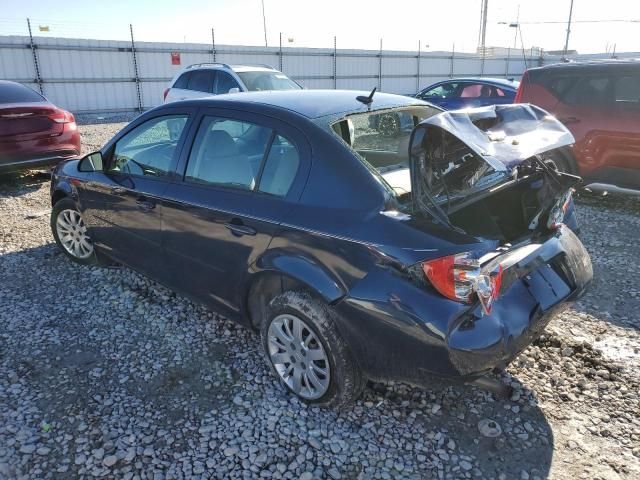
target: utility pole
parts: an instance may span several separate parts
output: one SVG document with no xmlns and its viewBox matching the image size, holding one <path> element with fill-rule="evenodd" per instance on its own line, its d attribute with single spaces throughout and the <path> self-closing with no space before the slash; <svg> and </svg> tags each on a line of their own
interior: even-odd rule
<svg viewBox="0 0 640 480">
<path fill-rule="evenodd" d="M 478 48 L 484 57 L 485 52 L 486 42 L 486 29 L 487 25 L 488 3 L 489 0 L 482 0 L 481 20 L 479 41 L 480 43 Z"/>
<path fill-rule="evenodd" d="M 572 16 L 573 4 L 573 0 L 571 0 L 570 3 L 570 10 L 567 24 L 566 37 L 563 53 L 563 60 L 566 60 L 566 54 L 567 56 L 569 42 L 571 27 Z"/>
<path fill-rule="evenodd" d="M 264 36 L 265 46 L 266 47 L 268 46 L 267 37 L 266 17 L 265 12 L 264 0 L 261 0 L 262 7 L 263 23 Z"/>
</svg>

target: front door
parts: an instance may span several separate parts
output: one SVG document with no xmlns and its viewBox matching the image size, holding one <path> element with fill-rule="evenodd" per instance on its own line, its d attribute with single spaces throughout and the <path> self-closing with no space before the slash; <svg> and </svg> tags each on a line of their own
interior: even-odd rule
<svg viewBox="0 0 640 480">
<path fill-rule="evenodd" d="M 105 171 L 92 173 L 93 178 L 82 186 L 79 194 L 81 206 L 91 226 L 91 235 L 98 247 L 120 261 L 153 277 L 161 279 L 161 197 L 166 189 L 176 164 L 181 140 L 184 136 L 188 119 L 188 113 L 176 113 L 151 118 L 133 127 L 116 141 L 105 153 Z"/>
<path fill-rule="evenodd" d="M 189 155 L 186 151 L 180 160 L 184 170 L 183 180 L 171 183 L 164 195 L 162 229 L 166 265 L 173 275 L 173 287 L 223 311 L 234 318 L 240 310 L 242 301 L 241 286 L 257 258 L 267 247 L 278 226 L 300 192 L 301 159 L 299 143 L 280 129 L 276 120 L 235 111 L 210 110 L 203 112 Z"/>
</svg>

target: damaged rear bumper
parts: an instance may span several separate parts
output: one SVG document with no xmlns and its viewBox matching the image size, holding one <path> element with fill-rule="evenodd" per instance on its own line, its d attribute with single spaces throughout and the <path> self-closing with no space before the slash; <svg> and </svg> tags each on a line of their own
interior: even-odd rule
<svg viewBox="0 0 640 480">
<path fill-rule="evenodd" d="M 569 302 L 581 296 L 590 282 L 593 274 L 589 256 L 581 242 L 570 229 L 563 227 L 551 238 L 514 259 L 506 269 L 501 294 L 490 315 L 484 315 L 479 303 L 471 306 L 448 300 L 427 287 L 419 287 L 397 273 L 381 267 L 373 271 L 353 288 L 348 296 L 336 305 L 338 328 L 349 344 L 363 371 L 373 380 L 398 380 L 420 385 L 431 385 L 436 380 L 472 380 L 496 368 L 503 368 L 540 335 L 546 326 L 566 308 Z"/>
</svg>

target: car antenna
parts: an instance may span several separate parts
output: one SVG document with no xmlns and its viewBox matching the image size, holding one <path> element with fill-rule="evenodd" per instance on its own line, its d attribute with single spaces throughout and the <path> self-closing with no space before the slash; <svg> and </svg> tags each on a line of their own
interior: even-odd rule
<svg viewBox="0 0 640 480">
<path fill-rule="evenodd" d="M 366 96 L 361 95 L 356 97 L 356 100 L 368 106 L 372 103 L 373 99 L 373 97 L 378 87 L 374 87 L 370 94 Z"/>
</svg>

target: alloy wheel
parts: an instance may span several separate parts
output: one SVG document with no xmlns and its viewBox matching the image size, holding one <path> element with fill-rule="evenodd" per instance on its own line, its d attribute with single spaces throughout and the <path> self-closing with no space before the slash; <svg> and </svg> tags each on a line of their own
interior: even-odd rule
<svg viewBox="0 0 640 480">
<path fill-rule="evenodd" d="M 307 400 L 314 400 L 320 398 L 327 392 L 330 382 L 330 368 L 328 358 L 322 344 L 311 328 L 302 320 L 296 316 L 289 314 L 282 314 L 275 317 L 268 328 L 268 351 L 270 360 L 281 379 L 294 393 Z"/>
<path fill-rule="evenodd" d="M 61 244 L 70 255 L 79 259 L 85 259 L 90 257 L 94 251 L 93 243 L 87 234 L 87 230 L 81 215 L 78 211 L 70 209 L 65 209 L 60 212 L 56 220 L 56 231 Z"/>
</svg>

